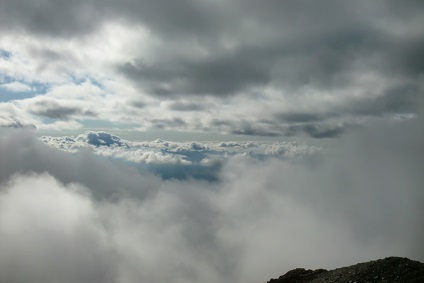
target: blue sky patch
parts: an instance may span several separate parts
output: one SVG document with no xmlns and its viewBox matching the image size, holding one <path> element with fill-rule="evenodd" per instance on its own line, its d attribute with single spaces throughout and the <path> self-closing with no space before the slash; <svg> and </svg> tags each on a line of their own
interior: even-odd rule
<svg viewBox="0 0 424 283">
<path fill-rule="evenodd" d="M 8 76 L 4 76 L 2 81 L 0 85 L 0 102 L 6 102 L 14 100 L 20 100 L 34 97 L 38 95 L 44 95 L 48 90 L 50 85 L 37 82 L 29 83 L 22 81 L 15 80 Z M 11 84 L 15 82 L 20 83 L 29 87 L 29 90 L 19 91 L 13 90 L 6 85 Z"/>
<path fill-rule="evenodd" d="M 6 59 L 10 59 L 12 57 L 12 53 L 4 49 L 1 49 L 0 47 L 0 57 Z"/>
</svg>

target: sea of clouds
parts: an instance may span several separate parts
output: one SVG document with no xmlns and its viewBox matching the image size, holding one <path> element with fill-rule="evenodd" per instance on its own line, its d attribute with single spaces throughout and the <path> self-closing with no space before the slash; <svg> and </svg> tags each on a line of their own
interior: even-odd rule
<svg viewBox="0 0 424 283">
<path fill-rule="evenodd" d="M 262 282 L 296 267 L 317 268 L 332 268 L 367 260 L 393 255 L 404 256 L 423 261 L 424 175 L 421 171 L 424 167 L 422 119 L 417 119 L 382 123 L 359 129 L 343 138 L 336 148 L 326 149 L 294 143 L 228 142 L 209 142 L 127 141 L 106 132 L 87 132 L 76 137 L 44 137 L 37 139 L 29 131 L 18 131 L 0 138 L 0 282 L 15 282 L 111 282 L 122 283 L 145 282 Z"/>
</svg>

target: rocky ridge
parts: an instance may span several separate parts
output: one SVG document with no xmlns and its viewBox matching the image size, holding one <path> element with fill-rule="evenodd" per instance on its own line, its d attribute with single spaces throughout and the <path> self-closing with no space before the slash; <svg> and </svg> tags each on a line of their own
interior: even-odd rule
<svg viewBox="0 0 424 283">
<path fill-rule="evenodd" d="M 379 282 L 396 283 L 424 283 L 424 263 L 411 260 L 407 258 L 395 257 L 388 257 L 388 258 L 371 261 L 332 270 L 319 269 L 315 270 L 307 270 L 303 268 L 294 269 L 281 276 L 277 279 L 271 279 L 266 283 L 330 283 L 334 282 L 341 283 L 375 283 Z"/>
</svg>

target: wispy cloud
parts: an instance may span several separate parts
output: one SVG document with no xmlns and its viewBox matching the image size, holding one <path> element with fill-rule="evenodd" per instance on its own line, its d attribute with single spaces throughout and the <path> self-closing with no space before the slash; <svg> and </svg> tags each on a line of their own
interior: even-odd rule
<svg viewBox="0 0 424 283">
<path fill-rule="evenodd" d="M 10 83 L 1 84 L 0 87 L 12 92 L 29 92 L 31 91 L 31 87 L 23 83 L 15 81 Z"/>
</svg>

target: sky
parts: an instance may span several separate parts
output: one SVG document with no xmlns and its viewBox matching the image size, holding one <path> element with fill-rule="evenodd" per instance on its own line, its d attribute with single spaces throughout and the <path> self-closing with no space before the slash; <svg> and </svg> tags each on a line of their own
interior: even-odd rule
<svg viewBox="0 0 424 283">
<path fill-rule="evenodd" d="M 398 1 L 296 0 L 182 0 L 178 1 L 144 0 L 101 1 L 97 0 L 0 0 L 0 282 L 42 283 L 101 282 L 120 283 L 153 282 L 264 282 L 297 267 L 330 269 L 388 256 L 401 256 L 424 261 L 424 205 L 424 151 L 423 103 L 424 75 L 424 2 L 419 0 Z"/>
<path fill-rule="evenodd" d="M 154 0 L 132 1 L 71 1 L 51 0 L 41 1 L 19 0 L 15 1 L 3 0 L 1 4 L 0 37 L 0 125 L 7 127 L 32 127 L 42 131 L 72 131 L 96 128 L 144 132 L 152 130 L 241 135 L 252 137 L 277 137 L 304 136 L 314 138 L 334 138 L 354 127 L 378 119 L 413 116 L 422 87 L 423 55 L 423 1 L 354 1 L 271 1 L 202 1 L 185 0 L 172 3 Z"/>
</svg>

